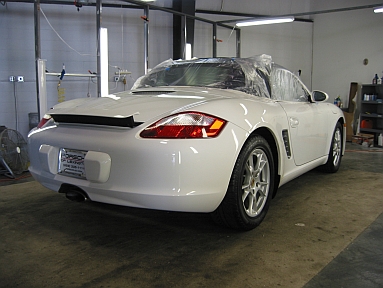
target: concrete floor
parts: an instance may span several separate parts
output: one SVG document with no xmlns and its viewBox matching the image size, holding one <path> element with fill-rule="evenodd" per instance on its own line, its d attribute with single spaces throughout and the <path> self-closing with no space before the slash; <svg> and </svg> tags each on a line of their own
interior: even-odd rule
<svg viewBox="0 0 383 288">
<path fill-rule="evenodd" d="M 216 226 L 210 219 L 209 215 L 142 210 L 96 203 L 77 203 L 68 201 L 65 197 L 44 188 L 30 178 L 19 181 L 6 181 L 3 176 L 0 180 L 0 287 L 306 287 L 383 287 L 383 264 L 381 239 L 383 235 L 383 149 L 363 149 L 358 145 L 348 144 L 340 171 L 335 174 L 326 174 L 316 171 L 312 171 L 281 187 L 277 196 L 273 201 L 265 221 L 254 231 L 241 233 Z"/>
</svg>

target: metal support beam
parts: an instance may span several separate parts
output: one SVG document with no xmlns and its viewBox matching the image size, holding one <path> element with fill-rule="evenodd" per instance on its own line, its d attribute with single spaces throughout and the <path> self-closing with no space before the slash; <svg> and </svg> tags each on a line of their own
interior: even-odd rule
<svg viewBox="0 0 383 288">
<path fill-rule="evenodd" d="M 148 72 L 149 66 L 149 6 L 145 6 L 144 9 L 144 15 L 146 20 L 144 20 L 144 68 L 145 76 Z"/>
<path fill-rule="evenodd" d="M 102 17 L 102 0 L 97 0 L 96 3 L 96 21 L 97 41 L 97 97 L 101 97 L 101 67 L 100 46 L 100 32 Z"/>
<path fill-rule="evenodd" d="M 238 29 L 236 31 L 236 57 L 239 58 L 241 57 L 241 31 L 242 30 Z"/>
<path fill-rule="evenodd" d="M 38 61 L 39 61 L 41 57 L 41 53 L 40 32 L 40 0 L 35 0 L 34 3 L 34 22 L 35 44 L 35 59 L 36 79 L 36 83 L 37 101 L 38 119 L 41 119 L 40 102 L 40 95 L 39 74 L 39 65 Z"/>
<path fill-rule="evenodd" d="M 213 57 L 217 57 L 217 25 L 215 22 L 213 25 L 213 52 L 212 50 Z"/>
<path fill-rule="evenodd" d="M 186 16 L 181 16 L 181 31 L 180 29 L 181 35 L 180 36 L 181 41 L 179 50 L 180 54 L 180 56 L 179 58 L 185 59 L 185 54 L 187 39 L 188 33 L 187 20 Z"/>
<path fill-rule="evenodd" d="M 193 55 L 194 41 L 195 11 L 195 0 L 173 0 L 173 10 L 169 10 L 173 12 L 173 59 L 185 59 L 186 51 L 186 45 L 188 42 L 191 46 L 192 53 Z"/>
</svg>

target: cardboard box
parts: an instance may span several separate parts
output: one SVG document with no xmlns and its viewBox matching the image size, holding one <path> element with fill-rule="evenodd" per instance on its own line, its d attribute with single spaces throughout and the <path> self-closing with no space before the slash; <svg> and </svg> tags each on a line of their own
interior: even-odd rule
<svg viewBox="0 0 383 288">
<path fill-rule="evenodd" d="M 368 142 L 368 146 L 373 146 L 374 142 L 374 135 L 372 134 L 357 133 L 359 134 L 352 136 L 352 143 L 361 144 L 366 141 Z"/>
<path fill-rule="evenodd" d="M 347 142 L 351 142 L 354 135 L 353 126 L 355 125 L 354 122 L 354 112 L 351 113 L 347 112 L 343 112 L 345 117 L 346 123 L 346 140 Z"/>
</svg>

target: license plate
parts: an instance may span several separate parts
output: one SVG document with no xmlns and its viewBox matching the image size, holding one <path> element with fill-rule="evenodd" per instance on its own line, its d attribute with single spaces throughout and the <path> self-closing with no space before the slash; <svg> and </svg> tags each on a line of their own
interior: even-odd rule
<svg viewBox="0 0 383 288">
<path fill-rule="evenodd" d="M 59 156 L 59 160 L 58 173 L 64 175 L 72 177 L 81 178 L 86 178 L 85 168 L 85 164 L 84 161 L 87 151 L 74 150 L 70 149 L 62 148 L 60 150 Z"/>
</svg>

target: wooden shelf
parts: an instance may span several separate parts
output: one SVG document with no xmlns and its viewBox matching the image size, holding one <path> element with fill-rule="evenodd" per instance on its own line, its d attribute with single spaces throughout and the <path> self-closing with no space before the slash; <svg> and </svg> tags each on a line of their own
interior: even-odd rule
<svg viewBox="0 0 383 288">
<path fill-rule="evenodd" d="M 377 134 L 383 133 L 383 129 L 376 129 L 370 128 L 372 129 L 366 128 L 360 128 L 361 133 L 362 132 L 367 132 L 376 134 L 374 133 L 378 133 Z"/>
<path fill-rule="evenodd" d="M 362 112 L 361 117 L 374 118 L 383 118 L 383 115 L 379 114 L 369 114 L 363 113 Z"/>
</svg>

